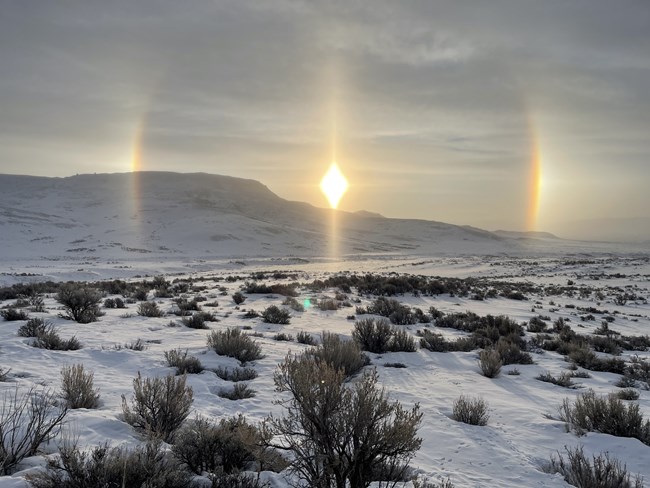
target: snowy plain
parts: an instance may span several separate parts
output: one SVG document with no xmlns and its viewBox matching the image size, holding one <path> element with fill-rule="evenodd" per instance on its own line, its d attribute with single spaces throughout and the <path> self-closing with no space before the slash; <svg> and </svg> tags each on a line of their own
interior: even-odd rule
<svg viewBox="0 0 650 488">
<path fill-rule="evenodd" d="M 315 225 L 329 212 L 277 202 L 275 212 L 267 203 L 250 208 L 250 213 L 270 212 L 263 220 L 253 218 L 239 207 L 236 211 L 215 210 L 214 206 L 227 201 L 222 193 L 190 215 L 169 193 L 179 186 L 172 181 L 155 195 L 141 189 L 137 210 L 130 207 L 126 219 L 111 204 L 135 205 L 132 199 L 103 200 L 100 191 L 84 185 L 81 193 L 41 191 L 40 208 L 25 209 L 6 183 L 1 225 L 3 252 L 0 258 L 0 286 L 37 281 L 92 281 L 118 279 L 134 281 L 162 276 L 169 281 L 182 280 L 206 288 L 193 293 L 219 305 L 203 310 L 214 312 L 220 322 L 208 323 L 211 330 L 249 326 L 266 357 L 252 363 L 259 376 L 248 383 L 257 396 L 236 401 L 218 397 L 217 392 L 229 384 L 209 371 L 187 377 L 194 391 L 193 413 L 216 419 L 241 413 L 253 422 L 282 413 L 273 384 L 273 372 L 289 351 L 299 352 L 308 346 L 273 339 L 278 332 L 295 335 L 302 330 L 316 337 L 325 330 L 351 338 L 356 306 L 368 306 L 376 297 L 351 291 L 350 298 L 361 302 L 331 312 L 308 306 L 304 312 L 291 311 L 290 325 L 276 325 L 242 317 L 245 310 L 263 311 L 268 305 L 281 305 L 284 297 L 272 294 L 247 294 L 247 300 L 238 307 L 230 297 L 257 273 L 268 273 L 265 283 L 298 282 L 299 303 L 333 297 L 338 290 L 331 288 L 313 293 L 305 284 L 340 273 L 403 274 L 483 279 L 493 282 L 536 285 L 523 301 L 499 296 L 482 300 L 450 295 L 393 297 L 406 305 L 427 311 L 431 306 L 446 313 L 473 311 L 480 315 L 504 315 L 523 323 L 539 315 L 566 319 L 578 333 L 591 335 L 602 320 L 582 320 L 578 307 L 604 309 L 613 320 L 609 326 L 624 335 L 650 334 L 650 255 L 641 247 L 542 239 L 506 239 L 487 232 L 443 224 L 344 215 L 338 224 L 359 229 L 358 234 L 340 231 L 339 256 L 328 255 L 327 229 Z M 606 452 L 625 463 L 629 471 L 650 480 L 650 447 L 637 440 L 592 432 L 578 438 L 558 418 L 558 409 L 564 398 L 573 398 L 590 388 L 600 395 L 615 392 L 618 374 L 590 371 L 574 390 L 535 380 L 540 373 L 559 374 L 569 366 L 564 357 L 551 351 L 533 351 L 534 365 L 507 365 L 500 376 L 491 380 L 479 374 L 478 351 L 438 353 L 420 349 L 411 353 L 368 354 L 383 386 L 407 408 L 419 403 L 424 414 L 419 434 L 424 442 L 411 464 L 417 473 L 436 482 L 448 478 L 458 487 L 568 487 L 563 478 L 543 471 L 551 455 L 582 444 L 587 454 Z M 29 312 L 56 324 L 64 340 L 76 335 L 83 347 L 76 351 L 49 351 L 32 347 L 32 340 L 16 335 L 24 321 L 0 321 L 0 367 L 12 368 L 7 382 L 0 384 L 1 393 L 33 385 L 59 389 L 61 366 L 81 363 L 93 373 L 100 393 L 100 408 L 72 410 L 65 427 L 79 437 L 80 447 L 90 448 L 108 440 L 113 445 L 138 445 L 144 439 L 121 419 L 121 395 L 132 396 L 135 375 L 160 376 L 174 372 L 166 363 L 163 352 L 179 348 L 198 358 L 206 368 L 238 366 L 237 360 L 219 356 L 205 345 L 208 331 L 168 325 L 173 321 L 173 299 L 150 296 L 168 316 L 153 318 L 137 316 L 137 304 L 128 304 L 128 309 L 105 309 L 97 322 L 81 324 L 59 318 L 60 306 L 51 295 L 45 297 L 45 312 Z M 490 417 L 487 426 L 470 426 L 451 419 L 453 402 L 462 394 L 481 397 L 489 403 Z M 25 475 L 41 468 L 57 448 L 56 441 L 44 447 L 43 455 L 25 460 L 14 474 L 0 477 L 0 487 L 26 488 Z M 425 327 L 449 337 L 462 335 L 457 330 L 437 328 L 435 324 L 405 325 L 412 336 Z M 638 388 L 641 411 L 650 418 L 650 390 Z M 275 488 L 289 487 L 285 474 L 263 473 Z M 120 347 L 140 339 L 148 345 L 142 352 Z M 576 291 L 570 296 L 550 292 L 571 282 Z M 626 290 L 637 297 L 617 305 L 614 299 Z M 634 354 L 647 358 L 650 353 L 624 351 L 621 357 L 627 360 Z M 273 271 L 289 274 L 289 278 L 273 279 Z M 384 367 L 397 361 L 407 368 Z M 505 374 L 516 367 L 520 375 Z M 98 205 L 87 205 L 95 197 Z"/>
</svg>

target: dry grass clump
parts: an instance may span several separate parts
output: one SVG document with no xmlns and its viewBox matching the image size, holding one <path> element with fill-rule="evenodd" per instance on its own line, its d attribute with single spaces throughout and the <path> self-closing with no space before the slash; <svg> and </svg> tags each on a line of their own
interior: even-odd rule
<svg viewBox="0 0 650 488">
<path fill-rule="evenodd" d="M 161 310 L 158 306 L 156 302 L 142 301 L 138 306 L 137 311 L 138 315 L 148 317 L 163 317 L 165 314 L 165 312 Z"/>
<path fill-rule="evenodd" d="M 229 418 L 223 418 L 217 423 L 202 417 L 189 421 L 178 431 L 172 450 L 173 454 L 187 466 L 194 473 L 199 475 L 205 472 L 213 473 L 221 473 L 217 476 L 234 474 L 252 468 L 256 463 L 260 470 L 275 471 L 280 471 L 286 467 L 286 463 L 275 451 L 265 447 L 269 440 L 268 433 L 263 429 L 248 422 L 244 416 L 239 415 Z M 247 487 L 249 484 L 229 484 L 233 479 L 215 486 L 224 486 Z"/>
<path fill-rule="evenodd" d="M 487 402 L 480 398 L 470 398 L 462 395 L 453 403 L 453 409 L 452 418 L 457 421 L 473 425 L 483 426 L 487 424 L 489 417 L 488 409 L 489 407 Z"/>
<path fill-rule="evenodd" d="M 242 333 L 240 329 L 236 328 L 229 328 L 224 331 L 213 331 L 208 335 L 207 342 L 208 347 L 212 348 L 217 354 L 236 358 L 242 363 L 258 360 L 263 357 L 260 346 L 246 334 Z"/>
<path fill-rule="evenodd" d="M 545 471 L 551 473 L 560 473 L 567 483 L 578 488 L 643 488 L 642 478 L 638 476 L 632 478 L 627 471 L 626 465 L 622 464 L 618 460 L 610 458 L 608 453 L 593 456 L 593 463 L 586 457 L 581 446 L 573 449 L 565 448 L 567 455 L 566 459 L 559 454 L 551 457 L 550 463 L 546 466 Z"/>
<path fill-rule="evenodd" d="M 316 345 L 316 341 L 312 335 L 306 332 L 302 331 L 301 331 L 297 333 L 296 337 L 296 341 L 299 343 L 313 346 Z"/>
<path fill-rule="evenodd" d="M 5 390 L 0 407 L 0 475 L 7 475 L 25 458 L 36 455 L 41 445 L 49 441 L 57 435 L 63 423 L 68 412 L 67 404 L 58 401 L 57 395 L 48 390 L 37 390 L 33 388 L 21 393 L 17 386 L 14 390 Z"/>
<path fill-rule="evenodd" d="M 489 378 L 493 378 L 497 377 L 500 373 L 503 364 L 501 360 L 500 354 L 494 349 L 487 349 L 482 351 L 479 355 L 479 364 L 481 371 L 484 376 Z"/>
<path fill-rule="evenodd" d="M 76 350 L 81 349 L 81 344 L 74 336 L 67 340 L 63 340 L 58 334 L 58 329 L 54 326 L 50 324 L 40 331 L 32 343 L 32 346 L 43 349 L 63 351 Z"/>
<path fill-rule="evenodd" d="M 550 372 L 546 372 L 537 376 L 536 379 L 540 381 L 551 383 L 555 385 L 567 388 L 575 388 L 576 384 L 572 380 L 573 374 L 566 372 L 562 372 L 558 377 L 554 377 Z"/>
<path fill-rule="evenodd" d="M 275 305 L 271 305 L 264 310 L 261 315 L 264 322 L 268 323 L 285 325 L 290 323 L 291 314 L 288 311 L 280 308 Z"/>
<path fill-rule="evenodd" d="M 0 316 L 2 316 L 5 321 L 9 321 L 26 320 L 29 318 L 28 314 L 23 310 L 12 308 L 8 308 L 0 311 Z"/>
<path fill-rule="evenodd" d="M 86 372 L 82 363 L 70 366 L 64 366 L 61 371 L 62 381 L 62 397 L 70 409 L 86 408 L 89 409 L 97 408 L 99 404 L 99 390 L 95 388 L 93 383 L 94 375 L 92 372 Z"/>
<path fill-rule="evenodd" d="M 370 363 L 369 357 L 362 353 L 360 348 L 356 341 L 350 340 L 343 340 L 336 334 L 327 332 L 323 332 L 321 336 L 321 345 L 308 349 L 305 353 L 318 361 L 329 365 L 337 370 L 342 370 L 346 377 L 350 377 L 359 372 L 362 368 Z"/>
<path fill-rule="evenodd" d="M 35 488 L 121 487 L 149 487 L 186 488 L 194 486 L 192 480 L 193 476 L 175 459 L 163 450 L 160 442 L 152 442 L 143 446 L 130 449 L 122 447 L 111 448 L 108 444 L 97 446 L 88 452 L 81 450 L 69 443 L 64 445 L 61 449 L 59 458 L 50 462 L 45 471 L 29 475 L 28 482 Z"/>
<path fill-rule="evenodd" d="M 37 337 L 45 332 L 50 323 L 41 318 L 30 318 L 27 323 L 22 325 L 18 330 L 18 335 L 22 337 Z"/>
<path fill-rule="evenodd" d="M 130 406 L 127 402 L 126 397 L 122 395 L 122 408 L 125 421 L 137 429 L 152 437 L 161 439 L 166 442 L 171 442 L 175 432 L 189 414 L 193 399 L 192 387 L 186 386 L 186 376 L 179 376 L 169 375 L 165 377 L 143 378 L 138 372 L 138 377 L 133 380 L 134 395 Z"/>
<path fill-rule="evenodd" d="M 188 350 L 183 351 L 179 348 L 174 350 L 165 351 L 164 355 L 167 362 L 168 366 L 176 368 L 176 375 L 193 374 L 200 374 L 204 369 L 199 359 L 193 356 L 188 356 Z"/>
<path fill-rule="evenodd" d="M 232 388 L 226 389 L 221 389 L 218 393 L 218 397 L 225 398 L 231 400 L 238 400 L 250 398 L 254 397 L 257 392 L 244 383 L 235 383 Z"/>
<path fill-rule="evenodd" d="M 196 313 L 182 317 L 181 322 L 184 326 L 195 329 L 210 329 L 206 323 L 207 322 L 213 322 L 217 321 L 216 317 L 212 314 L 208 312 L 196 312 Z"/>
<path fill-rule="evenodd" d="M 400 351 L 405 352 L 414 352 L 416 349 L 415 339 L 408 334 L 403 328 L 393 326 L 384 318 L 379 319 L 369 318 L 355 322 L 352 338 L 357 342 L 362 349 L 373 353 L 396 352 Z"/>
<path fill-rule="evenodd" d="M 650 445 L 650 421 L 644 419 L 638 403 L 625 403 L 614 395 L 597 396 L 593 390 L 580 394 L 572 403 L 569 399 L 565 399 L 559 409 L 560 418 L 567 423 L 568 428 L 575 431 L 578 435 L 593 431 L 621 437 L 630 437 L 639 439 L 643 443 Z"/>
</svg>

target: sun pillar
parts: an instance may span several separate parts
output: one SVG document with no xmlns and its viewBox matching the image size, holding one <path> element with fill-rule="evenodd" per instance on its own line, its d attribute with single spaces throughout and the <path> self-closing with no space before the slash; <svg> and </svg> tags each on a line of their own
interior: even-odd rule
<svg viewBox="0 0 650 488">
<path fill-rule="evenodd" d="M 527 215 L 527 231 L 533 231 L 537 230 L 541 196 L 542 184 L 542 157 L 537 138 L 533 138 L 531 146 L 530 163 L 529 186 L 528 192 L 529 196 Z"/>
</svg>

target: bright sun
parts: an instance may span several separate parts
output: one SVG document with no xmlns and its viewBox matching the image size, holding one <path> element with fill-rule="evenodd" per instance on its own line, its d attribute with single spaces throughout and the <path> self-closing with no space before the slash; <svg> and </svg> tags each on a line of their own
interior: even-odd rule
<svg viewBox="0 0 650 488">
<path fill-rule="evenodd" d="M 341 199 L 346 192 L 349 186 L 348 182 L 334 161 L 321 181 L 320 186 L 321 190 L 327 198 L 332 208 L 336 209 Z"/>
</svg>

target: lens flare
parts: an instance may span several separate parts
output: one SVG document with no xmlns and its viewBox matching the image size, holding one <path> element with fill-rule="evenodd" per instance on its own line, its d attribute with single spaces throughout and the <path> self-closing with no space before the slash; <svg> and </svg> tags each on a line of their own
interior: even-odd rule
<svg viewBox="0 0 650 488">
<path fill-rule="evenodd" d="M 336 163 L 332 163 L 329 169 L 321 181 L 320 186 L 321 190 L 324 194 L 329 202 L 331 208 L 336 209 L 341 199 L 346 192 L 349 186 L 347 179 L 344 176 L 339 169 Z"/>
</svg>

